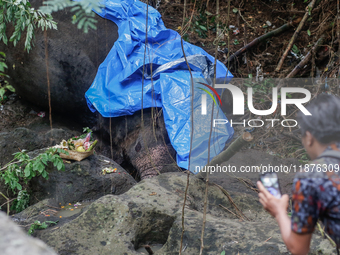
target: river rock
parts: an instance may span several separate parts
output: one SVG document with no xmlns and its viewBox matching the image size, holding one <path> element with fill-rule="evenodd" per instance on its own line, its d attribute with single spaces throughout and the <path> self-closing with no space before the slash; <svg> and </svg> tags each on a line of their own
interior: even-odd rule
<svg viewBox="0 0 340 255">
<path fill-rule="evenodd" d="M 85 33 L 72 24 L 72 15 L 75 14 L 68 9 L 52 13 L 53 18 L 58 24 L 58 30 L 48 30 L 47 35 L 48 65 L 49 78 L 51 93 L 52 111 L 62 113 L 76 118 L 81 119 L 85 122 L 89 120 L 90 112 L 88 109 L 84 95 L 94 79 L 99 66 L 104 60 L 114 43 L 118 37 L 118 28 L 113 22 L 102 18 L 96 14 L 95 18 L 97 30 L 89 29 L 89 33 Z M 11 78 L 11 84 L 15 87 L 18 94 L 23 98 L 34 104 L 46 109 L 48 109 L 48 90 L 46 70 L 45 40 L 44 33 L 39 29 L 35 29 L 34 48 L 28 53 L 24 51 L 24 47 L 25 37 L 20 40 L 15 48 L 10 41 L 7 46 L 0 42 L 0 51 L 4 51 L 7 57 L 6 60 L 8 67 L 8 74 Z M 34 0 L 29 2 L 35 8 L 39 8 L 42 4 L 44 0 Z M 9 26 L 7 31 L 11 34 L 14 28 Z"/>
<path fill-rule="evenodd" d="M 91 255 L 96 254 L 115 254 L 119 255 L 142 254 L 136 251 L 144 245 L 160 244 L 162 248 L 154 254 L 179 254 L 182 226 L 182 209 L 187 179 L 186 175 L 182 173 L 166 173 L 154 178 L 144 180 L 133 187 L 127 192 L 119 196 L 111 195 L 103 196 L 86 208 L 82 214 L 57 228 L 36 231 L 38 237 L 56 250 L 60 255 L 73 254 Z M 237 211 L 230 201 L 216 185 L 209 184 L 207 218 L 204 236 L 204 249 L 203 254 L 220 254 L 224 251 L 228 254 L 289 254 L 281 238 L 279 229 L 275 221 L 262 207 L 254 196 L 235 192 L 229 192 L 230 198 L 249 220 L 242 220 L 235 216 Z M 200 240 L 204 203 L 205 183 L 194 176 L 190 176 L 184 222 L 185 230 L 183 239 L 182 254 L 199 254 Z M 312 241 L 310 254 L 332 254 L 334 250 L 328 241 L 314 234 Z M 233 214 L 221 208 L 220 204 L 229 209 Z"/>
<path fill-rule="evenodd" d="M 14 159 L 13 153 L 19 152 L 19 150 L 33 151 L 39 149 L 44 148 L 58 144 L 65 138 L 72 137 L 80 133 L 66 129 L 54 129 L 43 132 L 35 131 L 31 129 L 21 127 L 17 128 L 10 132 L 0 132 L 0 166 L 3 166 L 7 163 Z M 0 181 L 0 191 L 8 197 L 12 199 L 14 195 L 2 181 Z M 6 202 L 5 198 L 2 196 L 0 196 L 0 205 Z"/>
<path fill-rule="evenodd" d="M 75 136 L 75 135 L 79 135 L 79 132 L 73 131 L 66 129 L 60 129 L 56 128 L 43 132 L 34 131 L 34 130 L 23 127 L 19 127 L 10 132 L 0 132 L 0 154 L 1 156 L 0 161 L 0 165 L 4 165 L 13 159 L 13 153 L 19 152 L 19 150 L 33 151 L 39 149 L 55 145 L 60 143 L 64 139 Z"/>
<path fill-rule="evenodd" d="M 137 183 L 120 165 L 106 157 L 94 154 L 79 162 L 73 161 L 69 163 L 65 163 L 65 171 L 58 171 L 55 167 L 51 166 L 48 167 L 49 176 L 47 180 L 41 176 L 32 179 L 29 184 L 30 186 L 30 193 L 35 195 L 31 197 L 31 204 L 47 198 L 53 199 L 56 204 L 62 204 L 75 203 L 79 201 L 90 200 L 94 200 L 107 194 L 114 194 L 118 195 L 124 193 Z M 107 167 L 117 168 L 115 173 L 102 175 L 102 170 Z"/>
<path fill-rule="evenodd" d="M 56 253 L 44 243 L 40 240 L 35 238 L 30 237 L 25 233 L 8 217 L 2 212 L 0 212 L 0 250 L 2 255 L 56 255 Z"/>
</svg>

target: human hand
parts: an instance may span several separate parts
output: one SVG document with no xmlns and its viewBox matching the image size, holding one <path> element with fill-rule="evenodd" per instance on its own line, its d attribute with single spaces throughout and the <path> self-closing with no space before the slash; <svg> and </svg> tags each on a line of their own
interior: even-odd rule
<svg viewBox="0 0 340 255">
<path fill-rule="evenodd" d="M 276 218 L 283 213 L 286 213 L 288 206 L 289 197 L 285 194 L 279 199 L 275 197 L 271 194 L 269 192 L 263 185 L 260 181 L 259 181 L 258 180 L 257 185 L 260 191 L 259 196 L 259 200 L 260 202 L 263 206 L 272 216 Z"/>
</svg>

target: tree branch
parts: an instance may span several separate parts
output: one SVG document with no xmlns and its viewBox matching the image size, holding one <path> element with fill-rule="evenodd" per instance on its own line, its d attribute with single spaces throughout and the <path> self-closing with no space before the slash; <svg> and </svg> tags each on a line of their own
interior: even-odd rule
<svg viewBox="0 0 340 255">
<path fill-rule="evenodd" d="M 276 72 L 280 71 L 284 62 L 284 61 L 292 47 L 302 28 L 309 15 L 309 14 L 313 8 L 316 1 L 317 0 L 312 0 L 308 6 L 306 7 L 306 11 L 304 16 L 301 21 L 293 36 L 290 41 L 284 53 L 281 58 L 277 67 L 275 70 Z"/>
</svg>

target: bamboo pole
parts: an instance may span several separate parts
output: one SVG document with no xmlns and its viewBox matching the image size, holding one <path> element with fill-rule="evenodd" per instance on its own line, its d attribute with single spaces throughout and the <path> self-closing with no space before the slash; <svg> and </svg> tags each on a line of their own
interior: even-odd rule
<svg viewBox="0 0 340 255">
<path fill-rule="evenodd" d="M 251 48 L 255 46 L 261 42 L 265 41 L 267 39 L 277 35 L 287 30 L 292 27 L 300 21 L 300 19 L 290 22 L 278 28 L 259 37 L 255 39 L 251 42 L 240 49 L 233 54 L 227 59 L 226 64 L 226 65 L 232 61 L 237 57 L 245 52 Z"/>
<path fill-rule="evenodd" d="M 306 8 L 306 10 L 305 14 L 296 30 L 289 43 L 284 53 L 281 58 L 277 67 L 275 70 L 276 72 L 280 71 L 284 62 L 295 41 L 299 34 L 302 29 L 303 26 L 315 4 L 316 0 L 312 0 Z"/>
<path fill-rule="evenodd" d="M 325 39 L 325 35 L 323 34 L 315 44 L 313 47 L 307 54 L 304 58 L 304 59 L 300 61 L 298 65 L 288 74 L 286 78 L 292 78 L 308 63 L 312 57 L 313 53 L 317 51 L 323 43 Z M 278 89 L 282 87 L 283 86 L 278 86 Z"/>
</svg>

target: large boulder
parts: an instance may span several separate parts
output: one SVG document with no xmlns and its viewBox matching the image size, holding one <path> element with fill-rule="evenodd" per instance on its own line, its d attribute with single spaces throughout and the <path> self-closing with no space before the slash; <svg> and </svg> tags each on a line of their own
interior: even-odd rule
<svg viewBox="0 0 340 255">
<path fill-rule="evenodd" d="M 47 198 L 53 199 L 56 204 L 65 204 L 80 201 L 97 199 L 107 194 L 114 194 L 119 195 L 129 190 L 136 182 L 120 165 L 106 157 L 99 155 L 93 155 L 79 162 L 65 163 L 65 171 L 58 171 L 55 167 L 51 166 L 48 167 L 49 177 L 47 180 L 41 176 L 32 179 L 29 184 L 30 188 L 31 197 L 31 204 Z M 108 167 L 117 168 L 116 173 L 108 174 L 103 175 L 102 170 Z"/>
<path fill-rule="evenodd" d="M 3 166 L 7 163 L 13 160 L 13 154 L 21 150 L 33 151 L 55 145 L 60 143 L 64 139 L 80 134 L 77 132 L 66 129 L 54 129 L 50 130 L 47 126 L 47 130 L 43 131 L 33 130 L 28 128 L 20 127 L 21 128 L 16 128 L 10 132 L 0 132 L 0 166 Z M 2 181 L 0 181 L 0 191 L 8 197 L 12 198 L 14 195 Z M 6 202 L 5 198 L 2 196 L 0 196 L 0 205 Z M 41 124 L 40 128 L 43 126 Z"/>
<path fill-rule="evenodd" d="M 56 253 L 50 248 L 40 240 L 30 237 L 25 233 L 8 217 L 2 212 L 0 212 L 0 250 L 2 255 L 56 255 Z"/>
<path fill-rule="evenodd" d="M 187 179 L 186 175 L 181 173 L 166 173 L 154 178 L 143 180 L 125 193 L 119 196 L 107 195 L 94 202 L 75 218 L 67 222 L 61 222 L 58 228 L 36 231 L 36 235 L 57 251 L 59 255 L 74 254 L 90 255 L 95 254 L 115 254 L 120 255 L 141 254 L 139 249 L 146 245 L 150 245 L 152 249 L 161 248 L 154 254 L 179 254 L 182 226 L 182 209 Z M 281 238 L 279 229 L 274 219 L 266 212 L 254 196 L 237 192 L 229 191 L 230 197 L 233 201 L 250 221 L 239 220 L 236 216 L 237 212 L 232 203 L 216 185 L 209 184 L 207 219 L 204 237 L 204 254 L 220 254 L 224 251 L 228 254 L 289 254 Z M 185 229 L 182 250 L 182 254 L 199 254 L 200 240 L 204 203 L 205 183 L 191 175 L 188 189 L 184 223 Z M 312 241 L 310 254 L 332 254 L 334 250 L 329 242 L 314 234 Z M 31 220 L 27 210 L 26 219 Z M 231 213 L 218 205 L 226 207 Z M 27 221 L 19 224 L 26 225 Z"/>
<path fill-rule="evenodd" d="M 19 127 L 10 132 L 0 132 L 0 156 L 1 154 L 0 163 L 2 166 L 7 163 L 13 159 L 13 154 L 20 150 L 33 151 L 39 149 L 48 147 L 53 146 L 60 143 L 63 139 L 67 139 L 76 135 L 79 135 L 79 132 L 68 130 L 67 128 L 63 129 L 54 128 L 54 129 L 43 132 L 39 132 L 28 128 L 23 127 Z"/>
<path fill-rule="evenodd" d="M 75 117 L 83 118 L 91 112 L 88 109 L 84 95 L 94 79 L 98 68 L 105 58 L 118 37 L 118 28 L 114 23 L 95 15 L 97 30 L 89 29 L 89 33 L 85 33 L 72 24 L 72 13 L 69 8 L 52 14 L 54 19 L 58 24 L 58 30 L 47 30 L 48 59 L 48 68 L 51 93 L 52 107 L 52 111 L 74 116 Z M 45 61 L 45 41 L 44 32 L 36 28 L 35 33 L 34 46 L 30 53 L 24 52 L 24 43 L 26 39 L 22 38 L 15 48 L 11 42 L 6 45 L 0 42 L 0 51 L 4 51 L 7 55 L 8 73 L 12 79 L 11 83 L 16 89 L 18 94 L 32 103 L 44 108 L 48 108 L 48 96 L 46 72 L 47 67 Z M 33 7 L 37 8 L 42 5 L 43 0 L 30 0 Z M 13 32 L 14 27 L 8 27 L 9 35 Z"/>
</svg>

